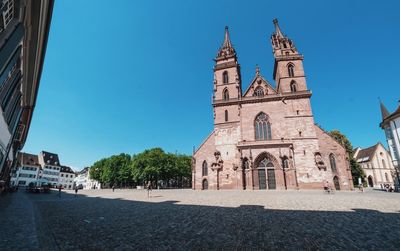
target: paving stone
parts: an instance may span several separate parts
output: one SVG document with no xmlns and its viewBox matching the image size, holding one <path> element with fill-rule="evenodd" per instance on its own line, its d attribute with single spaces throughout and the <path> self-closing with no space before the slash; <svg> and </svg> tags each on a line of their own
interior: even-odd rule
<svg viewBox="0 0 400 251">
<path fill-rule="evenodd" d="M 364 193 L 352 192 L 337 192 L 333 195 L 328 195 L 320 191 L 204 191 L 182 190 L 153 190 L 152 197 L 148 199 L 146 191 L 130 190 L 90 190 L 84 191 L 80 190 L 77 197 L 67 191 L 59 198 L 52 194 L 25 194 L 14 197 L 23 201 L 27 211 L 37 209 L 37 213 L 22 216 L 33 225 L 33 232 L 22 230 L 22 235 L 13 235 L 22 242 L 18 246 L 14 246 L 11 234 L 0 238 L 2 244 L 10 245 L 10 249 L 21 250 L 30 245 L 35 249 L 44 247 L 65 250 L 246 250 L 257 250 L 261 249 L 276 250 L 286 249 L 291 250 L 340 250 L 344 249 L 367 250 L 396 250 L 400 245 L 400 194 L 369 190 Z M 16 214 L 11 210 L 2 209 L 2 224 L 6 215 L 8 223 L 13 223 L 12 218 L 21 217 L 21 213 Z M 14 232 L 18 232 L 22 227 L 10 225 Z M 40 238 L 44 234 L 52 241 Z"/>
</svg>

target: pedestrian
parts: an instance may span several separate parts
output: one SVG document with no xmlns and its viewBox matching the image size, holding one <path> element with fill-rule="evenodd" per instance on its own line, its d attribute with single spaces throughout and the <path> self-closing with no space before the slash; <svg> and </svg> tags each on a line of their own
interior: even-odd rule
<svg viewBox="0 0 400 251">
<path fill-rule="evenodd" d="M 75 190 L 75 198 L 77 195 L 78 191 L 78 187 L 76 185 Z"/>
<path fill-rule="evenodd" d="M 325 192 L 330 193 L 329 186 L 329 182 L 327 181 L 325 181 L 324 186 L 324 190 Z"/>
<path fill-rule="evenodd" d="M 61 187 L 62 189 L 61 185 L 59 185 L 58 192 L 58 197 L 62 198 L 61 197 Z"/>
<path fill-rule="evenodd" d="M 148 181 L 147 187 L 148 197 L 148 199 L 151 195 L 152 188 L 151 181 Z"/>
<path fill-rule="evenodd" d="M 114 192 L 115 186 L 113 184 L 112 189 L 113 193 Z"/>
</svg>

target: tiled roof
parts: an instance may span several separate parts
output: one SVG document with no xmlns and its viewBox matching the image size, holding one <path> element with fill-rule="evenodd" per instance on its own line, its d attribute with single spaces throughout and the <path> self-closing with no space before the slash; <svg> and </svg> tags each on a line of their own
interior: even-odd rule
<svg viewBox="0 0 400 251">
<path fill-rule="evenodd" d="M 59 158 L 57 154 L 44 151 L 43 151 L 39 154 L 42 154 L 44 162 L 46 165 L 59 166 L 60 166 L 60 163 Z"/>
<path fill-rule="evenodd" d="M 60 171 L 60 172 L 69 173 L 74 173 L 72 174 L 76 173 L 71 169 L 73 168 L 66 166 L 61 166 Z"/>
<path fill-rule="evenodd" d="M 89 171 L 89 167 L 86 167 L 81 170 L 82 171 L 77 172 L 77 174 L 83 174 L 88 172 Z"/>
<path fill-rule="evenodd" d="M 379 144 L 378 142 L 376 145 L 363 149 L 360 150 L 355 158 L 356 158 L 357 162 L 366 162 L 371 161 L 376 150 Z"/>
<path fill-rule="evenodd" d="M 33 154 L 26 153 L 20 152 L 18 156 L 20 164 L 23 166 L 27 165 L 32 166 L 40 166 L 38 159 L 38 156 Z"/>
</svg>

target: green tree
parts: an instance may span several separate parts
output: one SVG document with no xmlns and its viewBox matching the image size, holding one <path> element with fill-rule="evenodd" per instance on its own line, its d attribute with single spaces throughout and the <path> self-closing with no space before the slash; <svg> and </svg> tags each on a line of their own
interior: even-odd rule
<svg viewBox="0 0 400 251">
<path fill-rule="evenodd" d="M 91 168 L 91 177 L 103 184 L 122 186 L 137 184 L 143 184 L 149 181 L 156 183 L 160 181 L 167 186 L 177 186 L 181 187 L 184 182 L 190 185 L 191 173 L 191 156 L 180 154 L 165 153 L 161 148 L 153 148 L 134 155 L 132 157 L 127 154 L 122 153 L 118 155 L 114 155 L 100 160 L 94 163 Z"/>
<path fill-rule="evenodd" d="M 339 143 L 345 148 L 349 156 L 349 159 L 352 177 L 353 178 L 353 182 L 355 185 L 358 184 L 358 179 L 360 176 L 363 180 L 365 178 L 365 174 L 364 171 L 354 158 L 354 150 L 352 145 L 348 138 L 338 130 L 334 130 L 329 132 L 330 135 Z"/>
</svg>

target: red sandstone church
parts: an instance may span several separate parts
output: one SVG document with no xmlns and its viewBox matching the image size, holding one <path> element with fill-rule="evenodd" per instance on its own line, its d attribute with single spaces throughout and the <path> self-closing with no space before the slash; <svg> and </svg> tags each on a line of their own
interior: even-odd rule
<svg viewBox="0 0 400 251">
<path fill-rule="evenodd" d="M 230 41 L 228 29 L 226 27 L 224 41 L 215 59 L 213 108 L 214 112 L 214 129 L 194 154 L 193 159 L 192 180 L 194 189 L 322 189 L 327 180 L 336 190 L 342 189 L 347 190 L 352 188 L 352 180 L 348 158 L 345 149 L 322 129 L 315 124 L 310 102 L 311 92 L 307 87 L 303 64 L 303 56 L 298 51 L 293 42 L 281 32 L 277 20 L 274 20 L 275 32 L 271 37 L 271 41 L 275 61 L 273 74 L 276 86 L 271 85 L 260 73 L 258 67 L 253 80 L 243 93 L 240 68 L 235 50 Z"/>
</svg>

